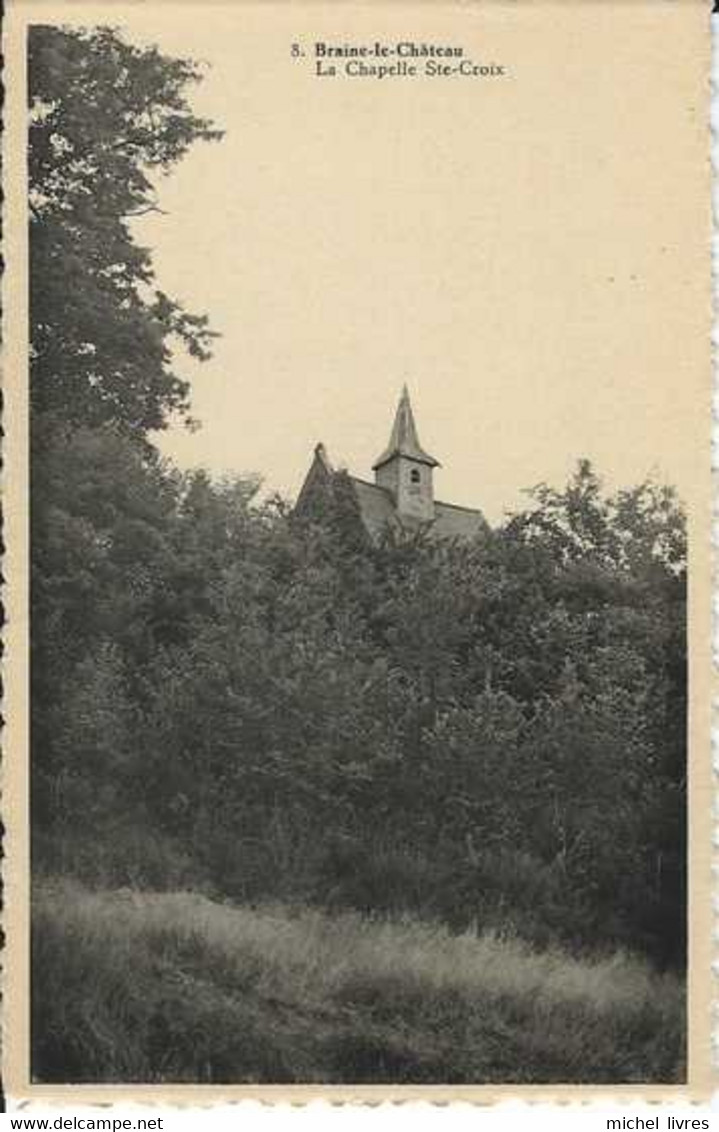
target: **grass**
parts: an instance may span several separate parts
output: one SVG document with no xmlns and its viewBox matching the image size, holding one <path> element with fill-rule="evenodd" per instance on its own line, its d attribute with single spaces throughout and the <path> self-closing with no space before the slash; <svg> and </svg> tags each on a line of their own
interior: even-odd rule
<svg viewBox="0 0 719 1132">
<path fill-rule="evenodd" d="M 310 909 L 252 908 L 220 904 L 193 892 L 89 891 L 65 880 L 35 885 L 33 924 L 33 1066 L 36 1081 L 413 1083 L 678 1082 L 684 1075 L 685 1004 L 683 987 L 676 975 L 655 973 L 642 959 L 622 953 L 587 961 L 556 950 L 534 951 L 520 940 L 473 932 L 454 935 L 442 926 L 414 921 L 375 920 L 354 914 L 331 915 Z"/>
</svg>

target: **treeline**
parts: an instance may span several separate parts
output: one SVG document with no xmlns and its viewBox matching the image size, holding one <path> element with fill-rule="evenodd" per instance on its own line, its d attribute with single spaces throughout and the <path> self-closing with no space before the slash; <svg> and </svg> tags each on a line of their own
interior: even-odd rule
<svg viewBox="0 0 719 1132">
<path fill-rule="evenodd" d="M 159 886 L 199 883 L 244 902 L 272 898 L 435 916 L 459 927 L 472 921 L 515 929 L 536 941 L 624 942 L 676 960 L 682 949 L 684 842 L 685 622 L 681 516 L 671 493 L 646 486 L 606 499 L 586 463 L 563 492 L 536 492 L 533 507 L 472 544 L 442 543 L 419 536 L 375 545 L 363 538 L 340 492 L 323 514 L 300 520 L 279 500 L 257 503 L 252 482 L 213 485 L 202 473 L 180 476 L 109 429 L 70 429 L 53 420 L 36 448 L 33 598 L 34 809 L 38 865 L 77 873 L 89 880 Z"/>
<path fill-rule="evenodd" d="M 151 257 L 134 239 L 133 217 L 156 206 L 151 173 L 168 170 L 194 140 L 218 137 L 210 124 L 193 116 L 183 93 L 200 75 L 195 65 L 127 44 L 110 29 L 81 31 L 33 26 L 29 42 L 31 227 L 32 591 L 32 790 L 34 867 L 107 885 L 198 886 L 244 902 L 278 898 L 374 911 L 412 911 L 460 927 L 475 920 L 543 943 L 559 939 L 577 946 L 626 943 L 664 962 L 681 962 L 684 947 L 685 775 L 685 551 L 682 513 L 671 491 L 648 484 L 607 497 L 591 468 L 582 462 L 565 490 L 536 489 L 526 510 L 471 544 L 440 543 L 419 537 L 373 545 L 363 537 L 341 474 L 318 513 L 299 519 L 280 499 L 260 500 L 254 480 L 214 485 L 203 473 L 184 475 L 162 463 L 152 443 L 153 431 L 189 409 L 187 384 L 172 370 L 178 347 L 205 358 L 212 336 L 205 318 L 189 314 L 155 287 Z"/>
</svg>

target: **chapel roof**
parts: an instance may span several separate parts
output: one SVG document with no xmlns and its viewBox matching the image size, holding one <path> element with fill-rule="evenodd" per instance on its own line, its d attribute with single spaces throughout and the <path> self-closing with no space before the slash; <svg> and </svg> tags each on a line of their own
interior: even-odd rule
<svg viewBox="0 0 719 1132">
<path fill-rule="evenodd" d="M 394 491 L 381 483 L 367 481 L 334 468 L 322 443 L 315 446 L 313 459 L 295 505 L 296 513 L 306 513 L 312 510 L 317 501 L 331 501 L 335 495 L 334 487 L 346 482 L 352 491 L 362 525 L 372 539 L 377 539 L 387 530 L 417 529 L 418 518 L 414 515 L 403 513 L 398 507 Z M 427 516 L 419 520 L 431 537 L 468 540 L 488 528 L 488 524 L 480 510 L 432 500 L 430 484 L 430 505 Z M 372 467 L 376 470 L 398 455 L 433 467 L 439 466 L 438 461 L 421 448 L 408 392 L 405 384 L 399 401 L 388 446 Z"/>
<path fill-rule="evenodd" d="M 402 524 L 397 512 L 392 496 L 388 489 L 353 476 L 349 476 L 358 504 L 363 525 L 371 536 L 378 537 L 388 527 L 401 528 Z M 488 525 L 480 510 L 434 501 L 434 518 L 429 524 L 429 534 L 434 537 L 468 539 L 487 529 Z"/>
</svg>

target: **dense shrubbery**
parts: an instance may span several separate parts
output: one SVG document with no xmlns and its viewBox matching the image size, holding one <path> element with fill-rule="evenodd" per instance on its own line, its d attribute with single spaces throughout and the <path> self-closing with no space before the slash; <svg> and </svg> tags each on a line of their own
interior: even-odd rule
<svg viewBox="0 0 719 1132">
<path fill-rule="evenodd" d="M 43 833 L 37 853 L 88 879 L 161 886 L 185 875 L 235 899 L 293 898 L 339 907 L 412 911 L 453 924 L 513 925 L 529 939 L 583 945 L 627 943 L 674 962 L 682 955 L 684 739 L 684 588 L 680 516 L 671 494 L 647 487 L 606 499 L 590 468 L 583 464 L 564 493 L 535 492 L 533 508 L 471 544 L 438 543 L 420 536 L 376 545 L 360 537 L 339 493 L 323 515 L 300 521 L 279 500 L 257 503 L 254 483 L 212 485 L 203 474 L 181 477 L 110 430 L 64 429 L 55 424 L 36 440 L 34 531 L 34 814 Z"/>
</svg>

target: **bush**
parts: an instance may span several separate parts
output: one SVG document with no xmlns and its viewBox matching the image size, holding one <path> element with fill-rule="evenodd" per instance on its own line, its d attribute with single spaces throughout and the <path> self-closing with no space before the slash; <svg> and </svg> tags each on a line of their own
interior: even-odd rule
<svg viewBox="0 0 719 1132">
<path fill-rule="evenodd" d="M 178 840 L 124 820 L 117 820 L 100 829 L 94 834 L 87 831 L 48 834 L 34 829 L 32 839 L 32 857 L 33 875 L 39 879 L 59 873 L 92 888 L 115 888 L 129 886 L 138 890 L 187 888 L 204 889 L 210 887 L 208 878 L 186 847 Z"/>
</svg>

